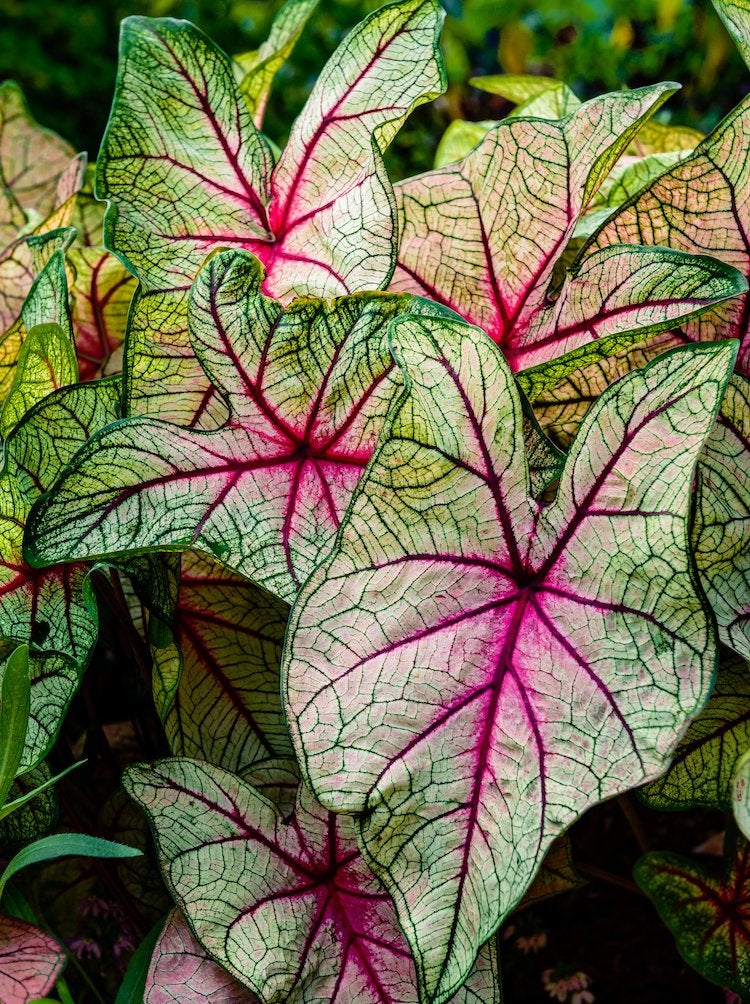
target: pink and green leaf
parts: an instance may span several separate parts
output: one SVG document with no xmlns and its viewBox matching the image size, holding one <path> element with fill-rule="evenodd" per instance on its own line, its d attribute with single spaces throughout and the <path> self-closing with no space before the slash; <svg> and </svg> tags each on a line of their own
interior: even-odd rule
<svg viewBox="0 0 750 1004">
<path fill-rule="evenodd" d="M 583 255 L 616 243 L 660 245 L 688 253 L 711 255 L 736 268 L 747 278 L 750 274 L 750 219 L 746 210 L 750 197 L 750 178 L 746 168 L 750 147 L 750 99 L 746 97 L 696 148 L 693 153 L 657 179 L 609 218 L 583 251 Z M 738 371 L 750 376 L 750 299 L 746 293 L 681 326 L 678 333 L 682 340 L 705 341 L 733 337 L 741 341 L 737 362 Z"/>
<path fill-rule="evenodd" d="M 146 981 L 144 1004 L 173 1004 L 178 1001 L 182 1004 L 257 1004 L 259 998 L 238 982 L 209 956 L 196 940 L 187 923 L 177 909 L 172 911 L 169 915 L 154 949 Z"/>
<path fill-rule="evenodd" d="M 652 901 L 662 920 L 674 936 L 677 947 L 683 958 L 705 978 L 743 997 L 750 993 L 750 847 L 744 839 L 738 839 L 728 853 L 725 873 L 722 877 L 700 864 L 676 854 L 656 852 L 645 855 L 637 863 L 634 870 L 635 880 Z"/>
<path fill-rule="evenodd" d="M 0 413 L 0 435 L 5 438 L 32 407 L 54 391 L 76 382 L 78 374 L 75 348 L 68 334 L 56 323 L 38 325 L 30 329 L 20 350 L 13 381 Z"/>
<path fill-rule="evenodd" d="M 174 759 L 147 766 L 130 767 L 125 773 L 125 787 L 151 818 L 164 877 L 200 944 L 229 973 L 268 1004 L 284 1001 L 296 1004 L 325 1000 L 337 1004 L 356 999 L 364 1004 L 416 1004 L 418 998 L 414 966 L 388 896 L 366 866 L 356 845 L 354 820 L 326 812 L 304 788 L 300 789 L 293 817 L 284 819 L 272 804 L 247 783 L 227 772 L 198 761 Z M 465 988 L 458 991 L 455 1002 L 491 1004 L 500 1000 L 493 946 L 484 949 Z"/>
<path fill-rule="evenodd" d="M 424 317 L 394 321 L 391 335 L 407 381 L 330 553 L 306 582 L 293 609 L 282 669 L 290 726 L 304 777 L 327 808 L 361 814 L 359 826 L 362 853 L 394 898 L 400 923 L 414 954 L 424 999 L 445 1001 L 466 976 L 477 951 L 527 890 L 551 841 L 592 804 L 663 773 L 689 719 L 702 707 L 712 684 L 716 639 L 686 544 L 694 463 L 715 418 L 734 358 L 733 345 L 680 349 L 614 385 L 592 406 L 568 455 L 555 500 L 544 508 L 531 497 L 522 437 L 521 403 L 510 371 L 497 346 L 466 324 Z"/>
<path fill-rule="evenodd" d="M 124 340 L 130 303 L 137 284 L 134 276 L 111 254 L 101 247 L 73 247 L 67 255 L 74 272 L 70 290 L 71 298 L 71 311 L 81 380 L 88 380 L 114 371 L 112 357 L 121 347 Z"/>
<path fill-rule="evenodd" d="M 134 554 L 154 548 L 180 550 L 196 548 L 285 599 L 291 599 L 331 541 L 374 446 L 400 379 L 388 347 L 387 330 L 391 319 L 404 312 L 441 310 L 433 304 L 408 296 L 373 293 L 330 301 L 298 300 L 286 310 L 260 293 L 263 272 L 257 261 L 245 252 L 224 252 L 211 258 L 197 279 L 191 295 L 190 325 L 194 348 L 217 393 L 230 407 L 229 423 L 214 432 L 200 432 L 145 418 L 118 422 L 92 439 L 37 510 L 29 529 L 27 553 L 35 566 L 73 558 Z"/>
<path fill-rule="evenodd" d="M 400 183 L 396 188 L 402 222 L 399 263 L 390 288 L 430 296 L 486 331 L 502 347 L 514 370 L 549 359 L 613 331 L 636 330 L 644 325 L 660 328 L 743 291 L 746 287 L 737 272 L 699 259 L 669 259 L 663 250 L 603 249 L 589 271 L 571 273 L 552 299 L 548 294 L 560 260 L 584 211 L 645 118 L 663 102 L 673 88 L 662 86 L 596 98 L 557 122 L 512 117 L 499 124 L 463 162 Z M 684 302 L 670 281 L 675 265 L 686 282 Z"/>
<path fill-rule="evenodd" d="M 705 445 L 698 469 L 693 545 L 696 561 L 706 593 L 717 617 L 720 639 L 745 659 L 750 660 L 750 379 L 735 374 L 727 389 L 716 424 Z"/>
<path fill-rule="evenodd" d="M 25 921 L 0 915 L 0 998 L 4 1004 L 28 1004 L 50 992 L 67 961 L 65 951 L 61 945 L 48 935 Z"/>
<path fill-rule="evenodd" d="M 680 810 L 696 807 L 729 809 L 732 803 L 732 777 L 741 754 L 750 747 L 750 668 L 744 660 L 734 657 L 721 659 L 714 689 L 706 706 L 692 723 L 677 747 L 667 773 L 640 789 L 639 794 L 649 807 L 659 810 Z"/>
<path fill-rule="evenodd" d="M 260 762 L 293 757 L 281 703 L 279 675 L 281 649 L 289 608 L 275 597 L 200 555 L 190 551 L 182 556 L 182 566 L 172 625 L 176 653 L 169 646 L 155 651 L 155 700 L 174 754 L 202 759 L 243 776 Z"/>
<path fill-rule="evenodd" d="M 191 25 L 166 19 L 128 19 L 125 23 L 117 94 L 98 169 L 98 194 L 109 199 L 108 246 L 129 262 L 145 291 L 165 301 L 150 309 L 170 315 L 168 336 L 143 313 L 138 323 L 141 335 L 130 347 L 129 407 L 170 418 L 169 388 L 194 383 L 198 399 L 208 388 L 192 357 L 186 326 L 187 290 L 210 250 L 229 245 L 253 251 L 266 265 L 265 292 L 287 301 L 295 295 L 329 296 L 385 287 L 395 264 L 395 207 L 381 155 L 410 110 L 443 89 L 443 73 L 436 42 L 443 14 L 435 0 L 403 0 L 374 13 L 346 37 L 322 73 L 275 167 L 267 143 L 257 131 L 232 75 L 231 62 Z M 168 389 L 159 395 L 140 394 L 138 378 L 142 371 L 158 371 Z"/>
</svg>

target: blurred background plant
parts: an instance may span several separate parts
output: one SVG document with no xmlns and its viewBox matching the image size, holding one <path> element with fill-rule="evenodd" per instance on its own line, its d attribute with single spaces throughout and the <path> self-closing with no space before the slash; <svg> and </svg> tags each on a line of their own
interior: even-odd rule
<svg viewBox="0 0 750 1004">
<path fill-rule="evenodd" d="M 442 0 L 448 15 L 443 42 L 451 87 L 435 105 L 420 109 L 403 130 L 389 158 L 395 176 L 430 168 L 439 137 L 451 119 L 487 120 L 503 116 L 510 107 L 501 97 L 483 93 L 468 85 L 470 77 L 501 72 L 544 74 L 566 81 L 583 99 L 603 91 L 673 79 L 683 84 L 683 90 L 670 100 L 662 118 L 708 131 L 748 91 L 748 74 L 708 0 L 483 0 Z M 130 13 L 185 18 L 197 24 L 231 55 L 258 47 L 283 0 L 65 0 L 0 0 L 0 79 L 11 77 L 23 86 L 34 116 L 94 158 L 106 123 L 115 77 L 119 20 Z M 344 33 L 383 0 L 324 0 L 276 82 L 266 121 L 266 130 L 277 143 L 283 140 L 322 65 Z"/>
</svg>

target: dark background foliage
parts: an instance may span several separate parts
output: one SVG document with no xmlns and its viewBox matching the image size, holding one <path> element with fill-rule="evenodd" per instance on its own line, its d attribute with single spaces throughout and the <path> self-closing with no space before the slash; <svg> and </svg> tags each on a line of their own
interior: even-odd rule
<svg viewBox="0 0 750 1004">
<path fill-rule="evenodd" d="M 603 91 L 673 79 L 683 84 L 683 90 L 670 101 L 663 115 L 706 131 L 749 90 L 746 71 L 708 0 L 444 0 L 448 17 L 443 41 L 450 81 L 449 92 L 432 107 L 418 111 L 399 138 L 390 162 L 397 175 L 429 168 L 439 136 L 450 118 L 491 119 L 508 110 L 502 101 L 467 86 L 470 76 L 503 72 L 544 73 L 565 80 L 584 98 Z M 0 0 L 0 78 L 13 77 L 23 86 L 36 117 L 95 158 L 105 125 L 114 84 L 119 20 L 130 13 L 187 18 L 200 26 L 230 54 L 254 48 L 263 40 L 280 0 Z M 380 4 L 381 0 L 323 0 L 288 65 L 279 73 L 267 118 L 267 133 L 282 142 L 325 60 L 347 29 Z"/>
</svg>

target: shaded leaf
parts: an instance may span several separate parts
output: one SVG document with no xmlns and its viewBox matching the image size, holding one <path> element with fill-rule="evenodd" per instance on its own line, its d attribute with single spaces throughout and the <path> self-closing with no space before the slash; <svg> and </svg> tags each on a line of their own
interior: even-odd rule
<svg viewBox="0 0 750 1004">
<path fill-rule="evenodd" d="M 293 609 L 282 668 L 290 724 L 303 775 L 326 806 L 360 814 L 360 843 L 368 862 L 390 891 L 415 959 L 424 998 L 443 1002 L 465 977 L 477 951 L 525 892 L 552 840 L 591 804 L 655 777 L 664 770 L 690 716 L 700 710 L 712 683 L 716 637 L 695 578 L 687 541 L 690 496 L 696 458 L 714 419 L 735 354 L 729 345 L 678 350 L 614 385 L 592 406 L 566 460 L 554 503 L 543 508 L 531 498 L 521 430 L 521 405 L 510 371 L 497 347 L 473 328 L 447 320 L 405 318 L 392 324 L 392 339 L 408 380 L 331 551 L 307 580 Z"/>
<path fill-rule="evenodd" d="M 560 894 L 585 885 L 585 881 L 577 874 L 573 863 L 572 850 L 569 837 L 564 834 L 552 843 L 534 880 L 518 905 L 519 910 Z"/>
<path fill-rule="evenodd" d="M 13 651 L 5 664 L 0 695 L 0 809 L 3 807 L 22 759 L 30 711 L 29 646 L 21 645 Z"/>
<path fill-rule="evenodd" d="M 676 854 L 666 853 L 650 853 L 639 859 L 634 869 L 634 879 L 653 902 L 662 920 L 674 936 L 679 951 L 685 960 L 707 979 L 744 997 L 750 992 L 750 849 L 745 840 L 738 840 L 735 847 L 729 850 L 723 879 L 702 865 Z"/>
<path fill-rule="evenodd" d="M 16 853 L 6 866 L 0 877 L 0 893 L 9 880 L 24 868 L 57 858 L 71 856 L 82 856 L 111 859 L 139 856 L 142 852 L 134 848 L 85 834 L 71 833 L 56 833 L 33 842 Z"/>
<path fill-rule="evenodd" d="M 32 925 L 16 918 L 0 916 L 0 998 L 4 1004 L 27 1004 L 51 991 L 66 962 L 66 956 L 63 947 L 51 937 Z"/>
<path fill-rule="evenodd" d="M 732 776 L 740 756 L 750 745 L 750 666 L 737 657 L 720 662 L 715 687 L 706 706 L 692 723 L 678 746 L 666 773 L 640 790 L 639 794 L 649 807 L 659 810 L 680 810 L 696 807 L 729 809 L 732 802 Z"/>
<path fill-rule="evenodd" d="M 717 421 L 704 447 L 698 469 L 693 540 L 694 553 L 703 585 L 717 618 L 721 640 L 746 659 L 750 658 L 750 381 L 736 374 L 727 388 Z"/>
<path fill-rule="evenodd" d="M 80 376 L 80 380 L 88 380 L 113 371 L 109 359 L 123 344 L 130 303 L 137 284 L 136 280 L 114 256 L 101 247 L 71 248 L 68 258 L 74 271 L 74 278 L 71 285 L 72 317 Z"/>
<path fill-rule="evenodd" d="M 356 1000 L 369 1004 L 406 1004 L 418 1001 L 413 965 L 388 897 L 366 867 L 358 852 L 352 819 L 326 812 L 304 788 L 300 789 L 293 818 L 283 819 L 273 805 L 247 784 L 227 772 L 197 761 L 177 759 L 127 769 L 124 781 L 126 788 L 151 817 L 164 875 L 201 944 L 229 973 L 269 1004 Z M 493 946 L 485 949 L 466 987 L 455 1000 L 488 1003 L 499 1000 Z"/>
<path fill-rule="evenodd" d="M 32 407 L 54 391 L 76 382 L 78 374 L 75 348 L 68 334 L 57 324 L 38 324 L 28 332 L 19 353 L 12 384 L 0 413 L 0 435 L 6 437 Z"/>
</svg>

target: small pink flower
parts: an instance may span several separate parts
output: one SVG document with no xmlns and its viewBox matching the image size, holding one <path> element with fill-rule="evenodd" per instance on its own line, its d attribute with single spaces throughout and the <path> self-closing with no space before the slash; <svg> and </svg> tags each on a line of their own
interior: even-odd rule
<svg viewBox="0 0 750 1004">
<path fill-rule="evenodd" d="M 134 951 L 135 946 L 129 934 L 127 933 L 121 933 L 113 945 L 113 951 L 116 958 L 119 959 L 123 953 Z"/>
<path fill-rule="evenodd" d="M 112 905 L 106 900 L 100 897 L 91 895 L 84 898 L 81 903 L 81 911 L 84 917 L 101 917 L 106 918 L 110 916 Z"/>
<path fill-rule="evenodd" d="M 571 998 L 571 1004 L 592 1004 L 595 999 L 593 994 L 589 990 L 584 990 L 574 994 Z"/>
<path fill-rule="evenodd" d="M 515 941 L 515 946 L 525 954 L 532 952 L 537 952 L 541 949 L 546 946 L 547 940 L 547 936 L 546 932 L 541 932 L 528 936 L 520 936 Z"/>
<path fill-rule="evenodd" d="M 77 937 L 68 942 L 68 946 L 79 960 L 86 958 L 92 958 L 101 959 L 101 948 L 93 939 L 84 937 Z"/>
</svg>

